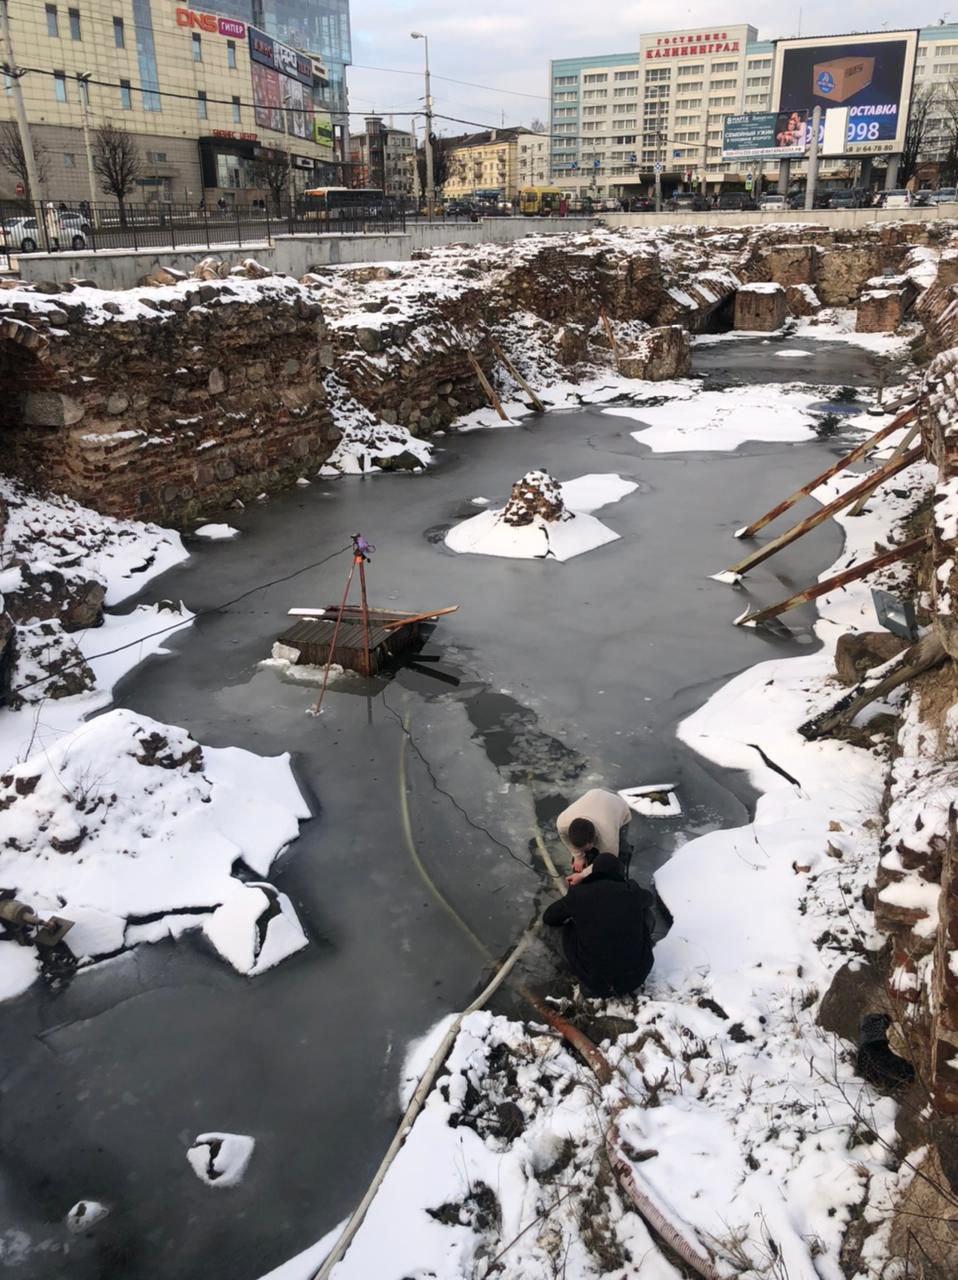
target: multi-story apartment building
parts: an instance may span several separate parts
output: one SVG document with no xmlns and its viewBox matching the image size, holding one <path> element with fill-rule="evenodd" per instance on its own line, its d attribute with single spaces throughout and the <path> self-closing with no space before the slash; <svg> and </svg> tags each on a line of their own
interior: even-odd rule
<svg viewBox="0 0 958 1280">
<path fill-rule="evenodd" d="M 350 170 L 352 186 L 382 190 L 388 195 L 410 201 L 416 192 L 416 153 L 413 133 L 387 126 L 380 117 L 370 116 L 365 120 L 365 133 L 350 135 Z"/>
<path fill-rule="evenodd" d="M 468 199 L 478 197 L 514 200 L 521 186 L 526 184 L 520 181 L 519 145 L 541 140 L 540 136 L 519 127 L 487 131 L 450 140 L 449 173 L 443 192 L 445 198 Z"/>
<path fill-rule="evenodd" d="M 955 121 L 953 112 L 958 104 L 958 24 L 943 24 L 935 27 L 922 29 L 919 36 L 915 71 L 914 94 L 928 95 L 930 104 L 922 157 L 932 162 L 940 162 L 946 159 L 955 141 Z"/>
<path fill-rule="evenodd" d="M 613 196 L 648 188 L 659 164 L 665 189 L 706 184 L 711 191 L 726 183 L 739 186 L 747 176 L 736 162 L 722 160 L 722 140 L 725 117 L 743 112 L 771 110 L 774 42 L 758 40 L 754 26 L 712 26 L 641 36 L 637 52 L 555 60 L 550 65 L 550 180 L 571 192 Z M 958 26 L 942 26 L 920 31 L 915 85 L 942 88 L 954 80 L 958 100 Z M 950 138 L 944 106 L 940 100 L 929 133 L 929 151 L 941 150 Z M 822 161 L 822 177 L 851 178 L 858 164 L 840 158 Z M 747 171 L 768 181 L 778 176 L 776 162 L 755 162 Z M 801 175 L 805 164 L 792 161 L 792 175 Z"/>
<path fill-rule="evenodd" d="M 517 142 L 516 178 L 519 190 L 526 187 L 543 186 L 550 184 L 550 142 L 548 134 L 520 133 Z"/>
<path fill-rule="evenodd" d="M 18 64 L 32 69 L 20 80 L 33 139 L 42 158 L 42 197 L 72 202 L 92 198 L 83 123 L 94 140 L 98 126 L 110 122 L 135 137 L 142 170 L 132 198 L 197 202 L 264 195 L 261 161 L 287 159 L 297 189 L 336 179 L 327 69 L 318 58 L 291 48 L 261 29 L 232 16 L 140 0 L 51 0 L 10 8 L 12 36 Z M 14 120 L 12 86 L 7 78 L 0 100 L 0 120 Z M 15 195 L 17 175 L 0 169 L 0 195 Z M 96 186 L 97 199 L 109 198 Z"/>
</svg>

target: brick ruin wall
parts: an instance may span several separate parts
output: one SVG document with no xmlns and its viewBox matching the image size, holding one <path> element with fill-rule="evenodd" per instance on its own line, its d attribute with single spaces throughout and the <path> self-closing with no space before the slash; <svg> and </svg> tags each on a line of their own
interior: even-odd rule
<svg viewBox="0 0 958 1280">
<path fill-rule="evenodd" d="M 55 294 L 0 290 L 0 470 L 67 494 L 104 512 L 176 522 L 286 484 L 322 465 L 340 439 L 344 423 L 334 384 L 382 420 L 426 436 L 486 403 L 469 353 L 492 375 L 498 341 L 534 386 L 576 377 L 580 366 L 621 364 L 630 376 L 669 377 L 686 371 L 687 351 L 674 341 L 636 344 L 646 326 L 680 325 L 691 333 L 705 329 L 747 280 L 813 286 L 824 303 L 852 302 L 867 280 L 884 270 L 898 270 L 912 243 L 942 235 L 936 224 L 896 224 L 851 237 L 814 227 L 583 234 L 500 247 L 431 251 L 428 264 L 332 269 L 302 279 L 200 280 L 125 295 L 101 295 L 82 288 Z M 612 354 L 608 326 L 619 334 L 622 351 Z"/>
</svg>

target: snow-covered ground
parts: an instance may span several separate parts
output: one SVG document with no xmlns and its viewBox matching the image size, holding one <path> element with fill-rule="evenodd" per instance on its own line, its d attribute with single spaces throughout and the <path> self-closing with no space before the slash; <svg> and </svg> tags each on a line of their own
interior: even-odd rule
<svg viewBox="0 0 958 1280">
<path fill-rule="evenodd" d="M 839 1252 L 845 1227 L 854 1215 L 878 1224 L 907 1171 L 893 1167 L 895 1106 L 854 1075 L 852 1048 L 823 1033 L 815 1017 L 835 969 L 879 940 L 859 900 L 877 865 L 878 815 L 885 765 L 883 753 L 836 741 L 806 742 L 796 728 L 836 693 L 832 658 L 838 635 L 849 627 L 874 627 L 869 580 L 819 600 L 821 650 L 805 657 L 762 662 L 734 678 L 680 726 L 679 737 L 720 766 L 745 769 L 760 795 L 752 823 L 691 840 L 656 875 L 657 888 L 675 918 L 640 998 L 608 1003 L 604 1012 L 623 1018 L 623 1033 L 604 1047 L 615 1071 L 605 1089 L 550 1031 L 484 1013 L 468 1017 L 439 1078 L 346 1256 L 333 1270 L 334 1280 L 397 1280 L 415 1274 L 450 1280 L 468 1276 L 538 1280 L 559 1275 L 674 1280 L 677 1275 L 609 1174 L 604 1131 L 614 1115 L 634 1180 L 688 1240 L 712 1256 L 718 1274 L 840 1280 Z M 899 525 L 931 478 L 917 465 L 888 485 L 863 517 L 843 519 L 847 546 L 831 572 L 872 555 L 874 543 L 901 539 Z M 415 1047 L 404 1074 L 403 1101 L 446 1027 L 441 1025 Z M 880 1231 L 867 1243 L 862 1267 L 882 1255 Z M 821 503 L 853 480 L 843 477 L 815 493 Z M 730 594 L 729 622 L 742 610 Z"/>
<path fill-rule="evenodd" d="M 0 883 L 43 915 L 56 914 L 75 922 L 66 940 L 74 955 L 86 964 L 133 945 L 181 935 L 185 930 L 203 928 L 216 950 L 243 973 L 257 975 L 307 943 L 289 900 L 267 885 L 243 884 L 233 873 L 240 864 L 264 878 L 277 854 L 293 839 L 309 810 L 293 779 L 288 755 L 265 759 L 235 748 L 203 749 L 185 731 L 128 711 L 108 710 L 114 684 L 146 656 L 162 651 L 165 638 L 190 623 L 192 615 L 181 606 L 141 605 L 128 614 L 106 614 L 102 626 L 68 633 L 96 677 L 93 689 L 65 698 L 46 698 L 42 669 L 17 668 L 18 679 L 38 682 L 21 690 L 24 706 L 0 711 Z M 110 519 L 59 496 L 37 497 L 0 478 L 0 494 L 9 508 L 1 560 L 20 559 L 33 574 L 55 570 L 70 580 L 103 584 L 108 604 L 116 604 L 187 555 L 177 534 L 153 525 Z M 0 940 L 0 1000 L 19 994 L 39 976 L 38 952 Z M 7 593 L 18 590 L 24 570 L 13 568 L 2 575 Z"/>
</svg>

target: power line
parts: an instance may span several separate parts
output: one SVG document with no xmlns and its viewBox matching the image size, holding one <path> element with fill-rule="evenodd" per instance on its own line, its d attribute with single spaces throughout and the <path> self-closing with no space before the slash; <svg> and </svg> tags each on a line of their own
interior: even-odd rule
<svg viewBox="0 0 958 1280">
<path fill-rule="evenodd" d="M 485 90 L 495 93 L 534 99 L 541 101 L 550 101 L 548 95 L 534 94 L 470 82 L 468 82 L 431 72 L 431 78 L 462 86 Z M 408 69 L 373 67 L 351 62 L 350 66 L 354 69 L 372 71 L 381 73 L 410 75 L 422 78 L 422 72 Z"/>
</svg>

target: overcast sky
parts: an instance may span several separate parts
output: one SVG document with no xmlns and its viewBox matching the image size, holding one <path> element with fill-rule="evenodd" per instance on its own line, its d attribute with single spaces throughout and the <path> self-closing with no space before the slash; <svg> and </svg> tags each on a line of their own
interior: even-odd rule
<svg viewBox="0 0 958 1280">
<path fill-rule="evenodd" d="M 413 29 L 429 35 L 434 111 L 481 125 L 528 124 L 536 117 L 546 121 L 549 59 L 637 50 L 641 33 L 747 23 L 756 27 L 762 40 L 800 34 L 827 34 L 935 24 L 949 11 L 926 6 L 918 15 L 909 0 L 846 0 L 840 6 L 823 0 L 719 0 L 705 0 L 690 7 L 667 0 L 646 0 L 642 4 L 621 0 L 448 0 L 352 0 L 351 11 L 354 67 L 348 72 L 351 110 L 385 113 L 422 110 L 423 43 L 409 38 Z M 464 132 L 468 126 L 438 122 L 437 132 Z M 441 76 L 492 87 L 480 90 L 446 82 Z M 365 67 L 397 69 L 418 75 L 373 71 Z M 395 115 L 395 125 L 408 127 L 408 116 Z M 958 21 L 958 0 L 954 0 L 950 21 Z M 363 127 L 358 117 L 351 123 L 354 131 Z"/>
</svg>

